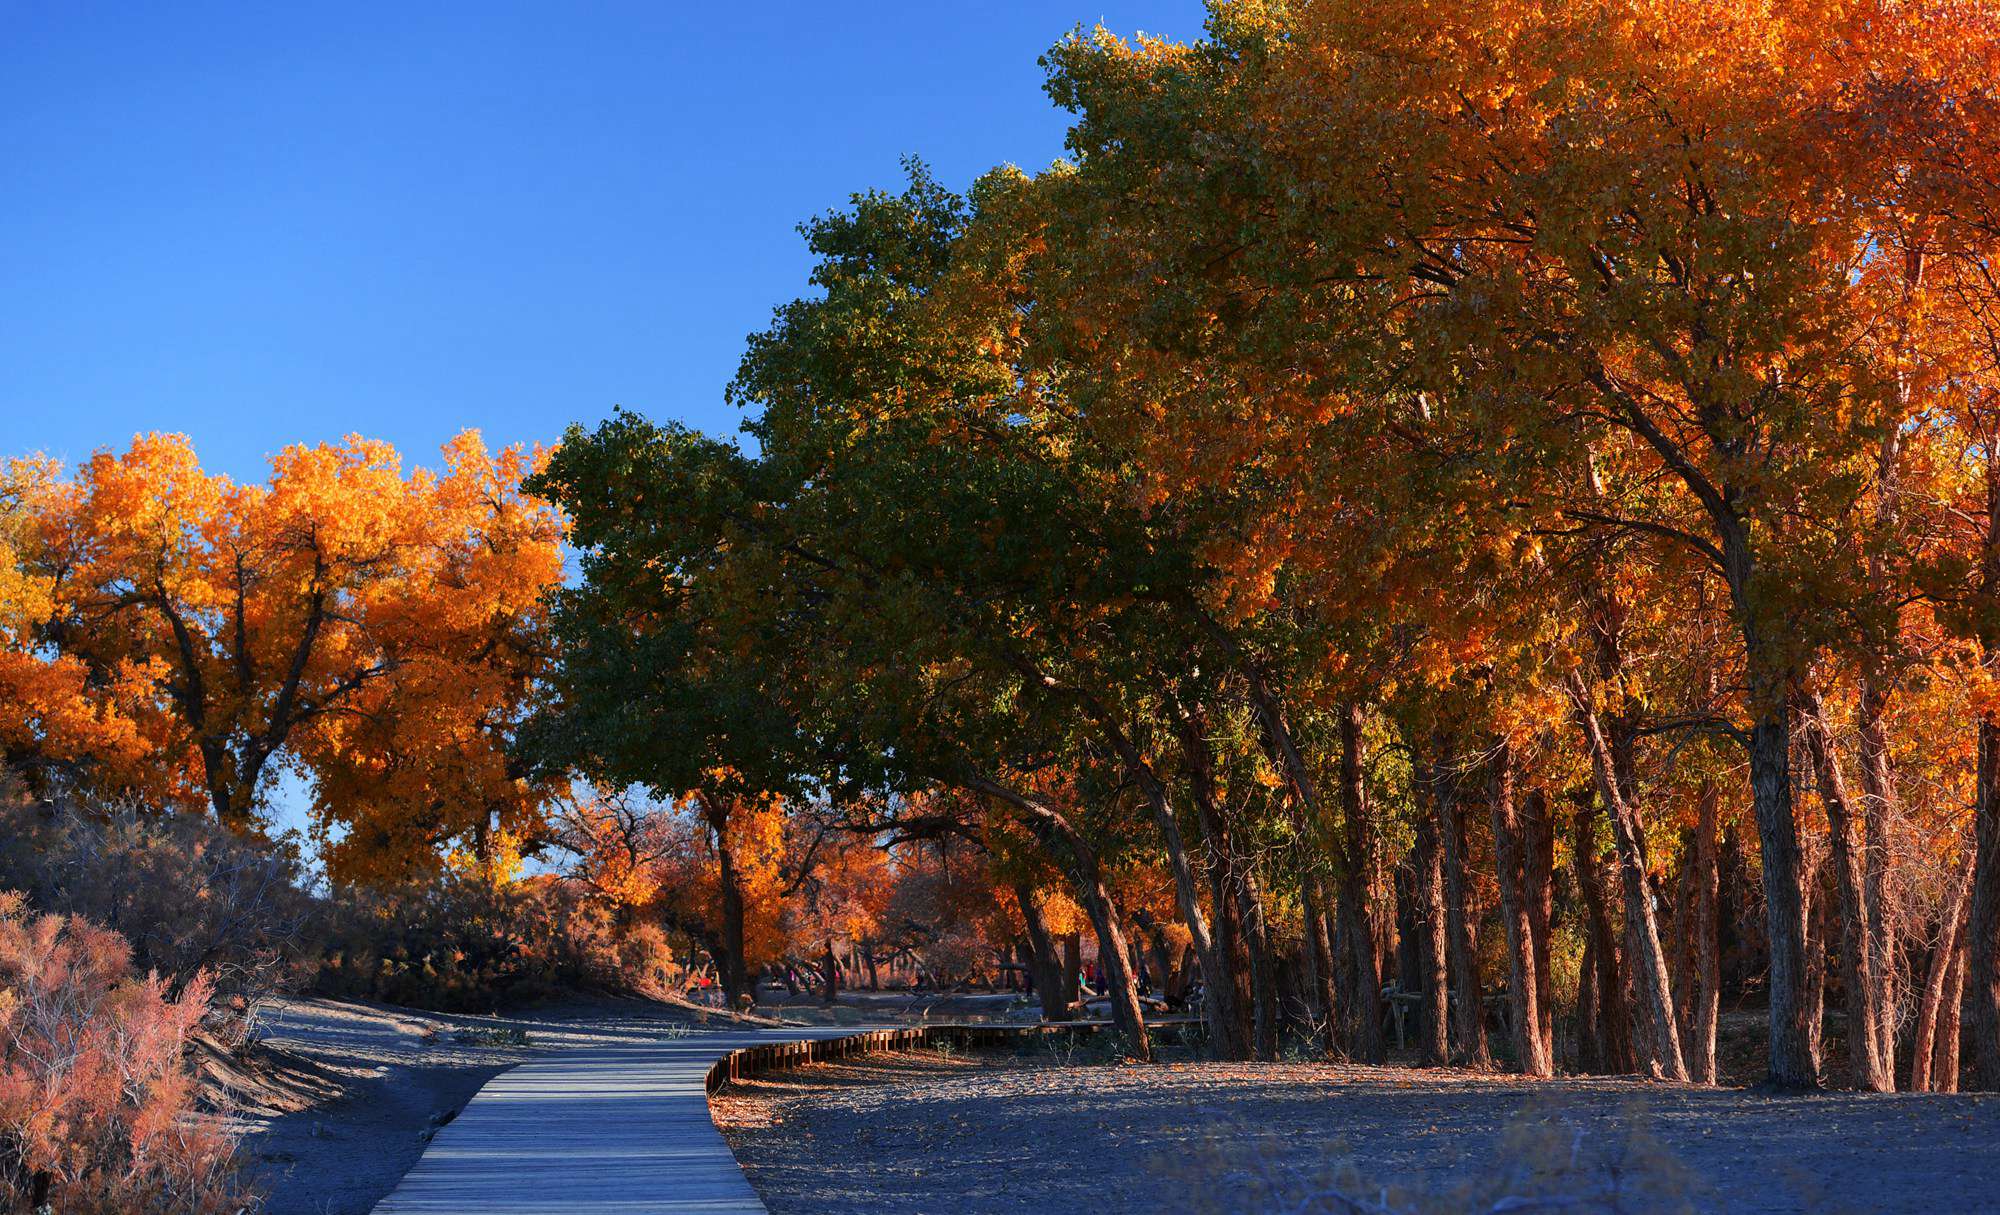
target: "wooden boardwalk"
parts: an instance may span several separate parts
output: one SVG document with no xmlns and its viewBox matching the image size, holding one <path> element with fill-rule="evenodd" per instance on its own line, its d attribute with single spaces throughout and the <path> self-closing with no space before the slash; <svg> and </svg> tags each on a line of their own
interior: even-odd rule
<svg viewBox="0 0 2000 1215">
<path fill-rule="evenodd" d="M 697 1033 L 652 1044 L 571 1051 L 522 1064 L 490 1080 L 454 1120 L 441 1128 L 417 1164 L 375 1209 L 375 1215 L 624 1215 L 709 1212 L 761 1213 L 765 1210 L 710 1117 L 705 1085 L 711 1065 L 730 1051 L 764 1044 L 853 1035 L 858 1027 L 792 1028 Z"/>
</svg>

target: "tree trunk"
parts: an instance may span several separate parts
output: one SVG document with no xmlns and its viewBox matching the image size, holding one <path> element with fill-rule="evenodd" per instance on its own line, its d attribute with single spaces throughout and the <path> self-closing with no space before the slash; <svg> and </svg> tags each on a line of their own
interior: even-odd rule
<svg viewBox="0 0 2000 1215">
<path fill-rule="evenodd" d="M 1599 986 L 1596 965 L 1596 938 L 1587 932 L 1579 969 L 1578 993 L 1575 1016 L 1576 1069 L 1586 1075 L 1610 1071 L 1599 1025 L 1597 998 Z"/>
<path fill-rule="evenodd" d="M 1128 947 L 1110 893 L 1095 876 L 1080 893 L 1098 940 L 1098 965 L 1103 974 L 1110 1005 L 1111 1018 L 1129 1053 L 1140 1060 L 1151 1060 L 1150 1044 L 1134 977 L 1127 963 Z"/>
<path fill-rule="evenodd" d="M 1038 798 L 979 775 L 969 775 L 961 780 L 962 787 L 995 800 L 1015 810 L 1025 826 L 1049 854 L 1069 873 L 1095 929 L 1100 948 L 1099 964 L 1105 973 L 1113 1020 L 1131 1055 L 1142 1060 L 1151 1059 L 1150 1044 L 1132 973 L 1126 962 L 1128 950 L 1113 901 L 1104 882 L 1097 852 L 1061 811 Z"/>
<path fill-rule="evenodd" d="M 725 957 L 720 959 L 724 992 L 730 1007 L 734 1008 L 744 1001 L 755 1004 L 755 986 L 748 973 L 745 955 L 745 924 L 743 896 L 736 872 L 733 854 L 722 827 L 716 827 L 716 849 L 718 864 L 718 883 L 722 908 L 722 944 Z"/>
<path fill-rule="evenodd" d="M 1968 956 L 1964 980 L 1971 1023 L 1969 1028 L 1973 1086 L 1987 1090 L 2000 1089 L 2000 723 L 1990 713 L 1980 720 L 1977 737 L 1978 763 L 1975 797 L 1975 859 L 1967 934 Z"/>
<path fill-rule="evenodd" d="M 1806 1049 L 1816 1077 L 1824 1072 L 1824 1020 L 1827 943 L 1830 927 L 1828 907 L 1832 900 L 1825 889 L 1824 874 L 1817 874 L 1808 884 L 1806 910 L 1808 930 L 1804 950 L 1807 963 L 1805 998 L 1807 1025 Z"/>
<path fill-rule="evenodd" d="M 1523 1075 L 1546 1077 L 1554 1073 L 1548 1043 L 1542 1038 L 1539 991 L 1534 954 L 1534 936 L 1529 916 L 1523 832 L 1514 799 L 1514 763 L 1510 745 L 1503 739 L 1495 745 L 1490 761 L 1489 804 L 1495 847 L 1499 891 L 1510 965 L 1509 993 L 1515 1051 Z"/>
<path fill-rule="evenodd" d="M 1369 894 L 1373 836 L 1364 772 L 1363 710 L 1359 703 L 1345 706 L 1341 715 L 1341 796 L 1343 815 L 1343 871 L 1340 892 L 1339 914 L 1350 952 L 1349 1028 L 1349 1055 L 1360 1062 L 1379 1064 L 1387 1057 L 1383 1030 L 1382 987 Z"/>
<path fill-rule="evenodd" d="M 1710 1086 L 1717 1083 L 1717 1035 L 1721 986 L 1718 925 L 1719 879 L 1716 828 L 1719 795 L 1712 782 L 1704 782 L 1698 794 L 1694 849 L 1693 892 L 1689 930 L 1693 975 L 1693 1004 L 1687 1046 L 1691 1080 Z"/>
<path fill-rule="evenodd" d="M 1315 1005 L 1314 1011 L 1322 1045 L 1328 1052 L 1337 1053 L 1341 1047 L 1338 1023 L 1339 1003 L 1336 986 L 1336 967 L 1321 881 L 1317 873 L 1308 869 L 1302 879 L 1302 897 L 1307 958 L 1310 964 L 1311 995 Z"/>
<path fill-rule="evenodd" d="M 1843 926 L 1842 957 L 1849 1057 L 1853 1084 L 1858 1089 L 1880 1092 L 1894 1091 L 1893 1054 L 1885 1059 L 1880 1048 L 1886 1034 L 1882 1024 L 1881 989 L 1874 971 L 1874 949 L 1870 940 L 1871 918 L 1866 906 L 1867 890 L 1856 834 L 1857 817 L 1818 693 L 1806 693 L 1801 700 L 1803 732 L 1829 825 L 1829 858 Z"/>
<path fill-rule="evenodd" d="M 1317 785 L 1292 735 L 1281 698 L 1271 684 L 1261 663 L 1219 622 L 1189 596 L 1181 604 L 1244 679 L 1265 745 L 1286 774 L 1293 796 L 1287 803 L 1305 841 L 1314 838 L 1318 824 L 1324 824 Z M 1333 1046 L 1335 1002 L 1332 986 L 1331 950 L 1324 917 L 1325 897 L 1316 877 L 1308 876 L 1303 893 L 1307 906 L 1306 938 L 1325 1015 L 1329 1047 Z"/>
<path fill-rule="evenodd" d="M 1277 1033 L 1268 934 L 1249 868 L 1249 858 L 1239 855 L 1227 815 L 1216 794 L 1210 745 L 1201 711 L 1170 701 L 1190 794 L 1206 851 L 1210 904 L 1217 918 L 1215 947 L 1233 992 L 1227 1010 L 1233 1015 L 1225 1039 L 1210 1043 L 1217 1058 L 1242 1059 L 1254 1051 L 1258 1058 L 1275 1059 Z M 1246 983 L 1237 962 L 1239 953 L 1250 968 Z M 1247 1019 L 1249 1036 L 1243 1035 Z"/>
<path fill-rule="evenodd" d="M 1750 752 L 1753 805 L 1760 840 L 1768 951 L 1769 1033 L 1768 1081 L 1779 1088 L 1811 1089 L 1819 1086 L 1813 1021 L 1816 1006 L 1809 1000 L 1803 862 L 1794 811 L 1790 769 L 1789 710 L 1780 678 L 1760 669 L 1761 638 L 1746 624 L 1751 658 L 1751 700 L 1754 707 Z"/>
<path fill-rule="evenodd" d="M 1860 805 L 1867 934 L 1874 985 L 1872 1001 L 1876 1009 L 1877 1051 L 1893 1087 L 1896 1052 L 1896 1032 L 1903 985 L 1901 958 L 1905 927 L 1897 913 L 1898 905 L 1889 864 L 1889 824 L 1897 805 L 1885 723 L 1888 695 L 1883 680 L 1864 678 L 1858 700 L 1857 725 L 1862 796 Z"/>
<path fill-rule="evenodd" d="M 1646 862 L 1644 829 L 1636 807 L 1630 804 L 1615 770 L 1615 760 L 1581 673 L 1570 674 L 1569 689 L 1576 720 L 1588 746 L 1594 776 L 1611 825 L 1624 893 L 1628 940 L 1634 945 L 1631 971 L 1644 1032 L 1639 1037 L 1641 1058 L 1648 1072 L 1656 1078 L 1685 1081 L 1687 1077 L 1666 958 L 1661 947 Z"/>
<path fill-rule="evenodd" d="M 1066 1020 L 1067 1010 L 1076 1007 L 1080 999 L 1081 947 L 1080 933 L 1068 933 L 1062 937 L 1063 955 L 1063 971 L 1061 988 Z"/>
<path fill-rule="evenodd" d="M 1555 851 L 1554 818 L 1546 792 L 1538 786 L 1521 803 L 1523 834 L 1526 849 L 1524 860 L 1527 905 L 1535 971 L 1537 1004 L 1540 1020 L 1539 1033 L 1553 1064 L 1555 1060 L 1554 1005 L 1551 983 L 1550 941 L 1554 911 L 1554 869 Z"/>
<path fill-rule="evenodd" d="M 1578 792 L 1572 826 L 1573 867 L 1585 907 L 1588 935 L 1595 973 L 1584 975 L 1581 981 L 1595 983 L 1593 1007 L 1597 1020 L 1593 1032 L 1600 1049 L 1600 1066 L 1605 1072 L 1622 1073 L 1636 1070 L 1627 1015 L 1617 939 L 1610 920 L 1608 894 L 1595 833 L 1595 819 L 1588 791 Z"/>
<path fill-rule="evenodd" d="M 1428 814 L 1420 810 L 1416 829 L 1415 862 L 1418 986 L 1421 995 L 1420 1062 L 1427 1066 L 1443 1066 L 1450 1061 L 1447 920 L 1445 909 L 1445 883 L 1434 789 Z"/>
<path fill-rule="evenodd" d="M 1023 881 L 1015 885 L 1014 890 L 1023 915 L 1028 941 L 1029 963 L 1043 1018 L 1052 1021 L 1069 1019 L 1069 1006 L 1065 1001 L 1065 988 L 1061 962 L 1047 924 L 1045 894 Z"/>
<path fill-rule="evenodd" d="M 1243 1049 L 1237 1031 L 1236 982 L 1227 957 L 1216 948 L 1199 895 L 1184 840 L 1165 785 L 1118 718 L 1096 695 L 1081 689 L 1072 689 L 1077 701 L 1118 756 L 1127 774 L 1147 800 L 1174 885 L 1177 912 L 1190 933 L 1191 942 L 1201 961 L 1205 993 L 1204 1010 L 1212 1052 L 1219 1058 L 1242 1058 Z M 1030 665 L 1025 669 L 1041 678 Z"/>
<path fill-rule="evenodd" d="M 1468 1066 L 1485 1069 L 1493 1066 L 1485 1031 L 1482 996 L 1477 967 L 1476 923 L 1470 909 L 1470 862 L 1463 811 L 1458 794 L 1456 775 L 1440 780 L 1437 804 L 1444 857 L 1447 934 L 1451 976 L 1458 998 L 1454 1020 L 1459 1058 Z M 1449 756 L 1450 748 L 1440 748 L 1440 756 Z"/>
<path fill-rule="evenodd" d="M 1277 989 L 1277 966 L 1268 923 L 1263 913 L 1263 900 L 1249 857 L 1236 852 L 1232 857 L 1230 893 L 1239 907 L 1243 941 L 1247 952 L 1251 985 L 1252 1041 L 1257 1058 L 1268 1061 L 1277 1058 L 1280 1011 Z"/>
<path fill-rule="evenodd" d="M 1932 1063 L 1932 1090 L 1941 1093 L 1955 1093 L 1959 1091 L 1961 1080 L 1960 1056 L 1961 1020 L 1968 960 L 1967 943 L 1962 935 L 1951 957 L 1939 1021 L 1938 1035 Z"/>
<path fill-rule="evenodd" d="M 1964 923 L 1975 855 L 1974 848 L 1967 847 L 1940 915 L 1937 936 L 1919 1000 L 1911 1052 L 1909 1087 L 1914 1092 L 1931 1091 L 1935 1085 L 1933 1070 L 1943 1007 L 1952 971 L 1967 936 Z"/>
<path fill-rule="evenodd" d="M 1408 993 L 1417 990 L 1420 983 L 1417 935 L 1419 928 L 1415 874 L 1415 857 L 1413 851 L 1406 859 L 1406 863 L 1398 865 L 1392 872 L 1396 902 L 1396 947 L 1394 952 L 1393 983 L 1398 992 Z"/>
<path fill-rule="evenodd" d="M 830 939 L 824 942 L 821 963 L 823 973 L 821 1001 L 823 1005 L 830 1006 L 836 1002 L 840 986 L 839 965 Z"/>
</svg>

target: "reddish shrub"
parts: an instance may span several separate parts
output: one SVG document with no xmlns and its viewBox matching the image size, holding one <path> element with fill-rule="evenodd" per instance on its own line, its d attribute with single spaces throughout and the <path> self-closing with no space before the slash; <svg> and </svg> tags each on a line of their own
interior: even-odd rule
<svg viewBox="0 0 2000 1215">
<path fill-rule="evenodd" d="M 679 992 L 684 980 L 682 969 L 675 963 L 671 946 L 664 931 L 651 923 L 638 923 L 627 928 L 617 936 L 617 979 L 632 991 L 656 998 Z"/>
<path fill-rule="evenodd" d="M 234 1176 L 233 1140 L 216 1118 L 195 1111 L 195 1081 L 185 1063 L 185 1046 L 204 1016 L 212 984 L 202 975 L 185 984 L 177 1000 L 168 1000 L 162 979 L 132 974 L 130 945 L 117 934 L 81 918 L 27 914 L 19 894 L 0 893 L 0 1195 L 7 1210 L 47 1208 L 73 1215 L 146 1212 L 214 1214 L 246 1210 L 256 1204 Z"/>
</svg>

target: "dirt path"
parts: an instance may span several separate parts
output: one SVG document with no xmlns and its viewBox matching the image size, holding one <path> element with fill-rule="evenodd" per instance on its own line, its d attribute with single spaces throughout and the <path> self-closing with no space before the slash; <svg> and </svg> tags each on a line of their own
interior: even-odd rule
<svg viewBox="0 0 2000 1215">
<path fill-rule="evenodd" d="M 1411 1191 L 1397 1211 L 1488 1209 L 1500 1180 L 1523 1192 L 1542 1186 L 1573 1196 L 1616 1192 L 1625 1211 L 1808 1212 L 2000 1212 L 2000 1097 L 1836 1094 L 1790 1097 L 1590 1079 L 1533 1084 L 1493 1076 L 1316 1064 L 1238 1065 L 1195 1063 L 1147 1067 L 1063 1066 L 1060 1060 L 923 1054 L 818 1066 L 731 1087 L 712 1107 L 733 1149 L 773 1214 L 1090 1210 L 1094 1212 L 1342 1210 L 1314 1193 L 1340 1192 L 1379 1200 L 1383 1186 Z"/>
</svg>

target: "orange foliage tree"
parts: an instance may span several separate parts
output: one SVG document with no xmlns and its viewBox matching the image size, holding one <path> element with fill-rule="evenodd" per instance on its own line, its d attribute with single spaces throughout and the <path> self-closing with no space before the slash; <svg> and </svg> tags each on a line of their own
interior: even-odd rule
<svg viewBox="0 0 2000 1215">
<path fill-rule="evenodd" d="M 122 453 L 100 452 L 70 475 L 44 461 L 15 462 L 7 477 L 8 528 L 0 546 L 0 675 L 17 693 L 0 719 L 0 740 L 96 791 L 140 794 L 152 803 L 205 808 L 238 830 L 254 826 L 279 770 L 289 764 L 313 781 L 317 825 L 338 835 L 328 859 L 339 876 L 386 877 L 435 862 L 440 848 L 461 840 L 490 852 L 495 834 L 529 835 L 540 796 L 505 759 L 505 746 L 542 659 L 540 597 L 562 577 L 559 516 L 519 489 L 537 457 L 516 447 L 492 453 L 469 431 L 446 446 L 440 471 L 406 471 L 389 445 L 353 437 L 336 444 L 289 447 L 274 457 L 268 482 L 253 486 L 203 471 L 185 437 L 144 435 Z"/>
</svg>

